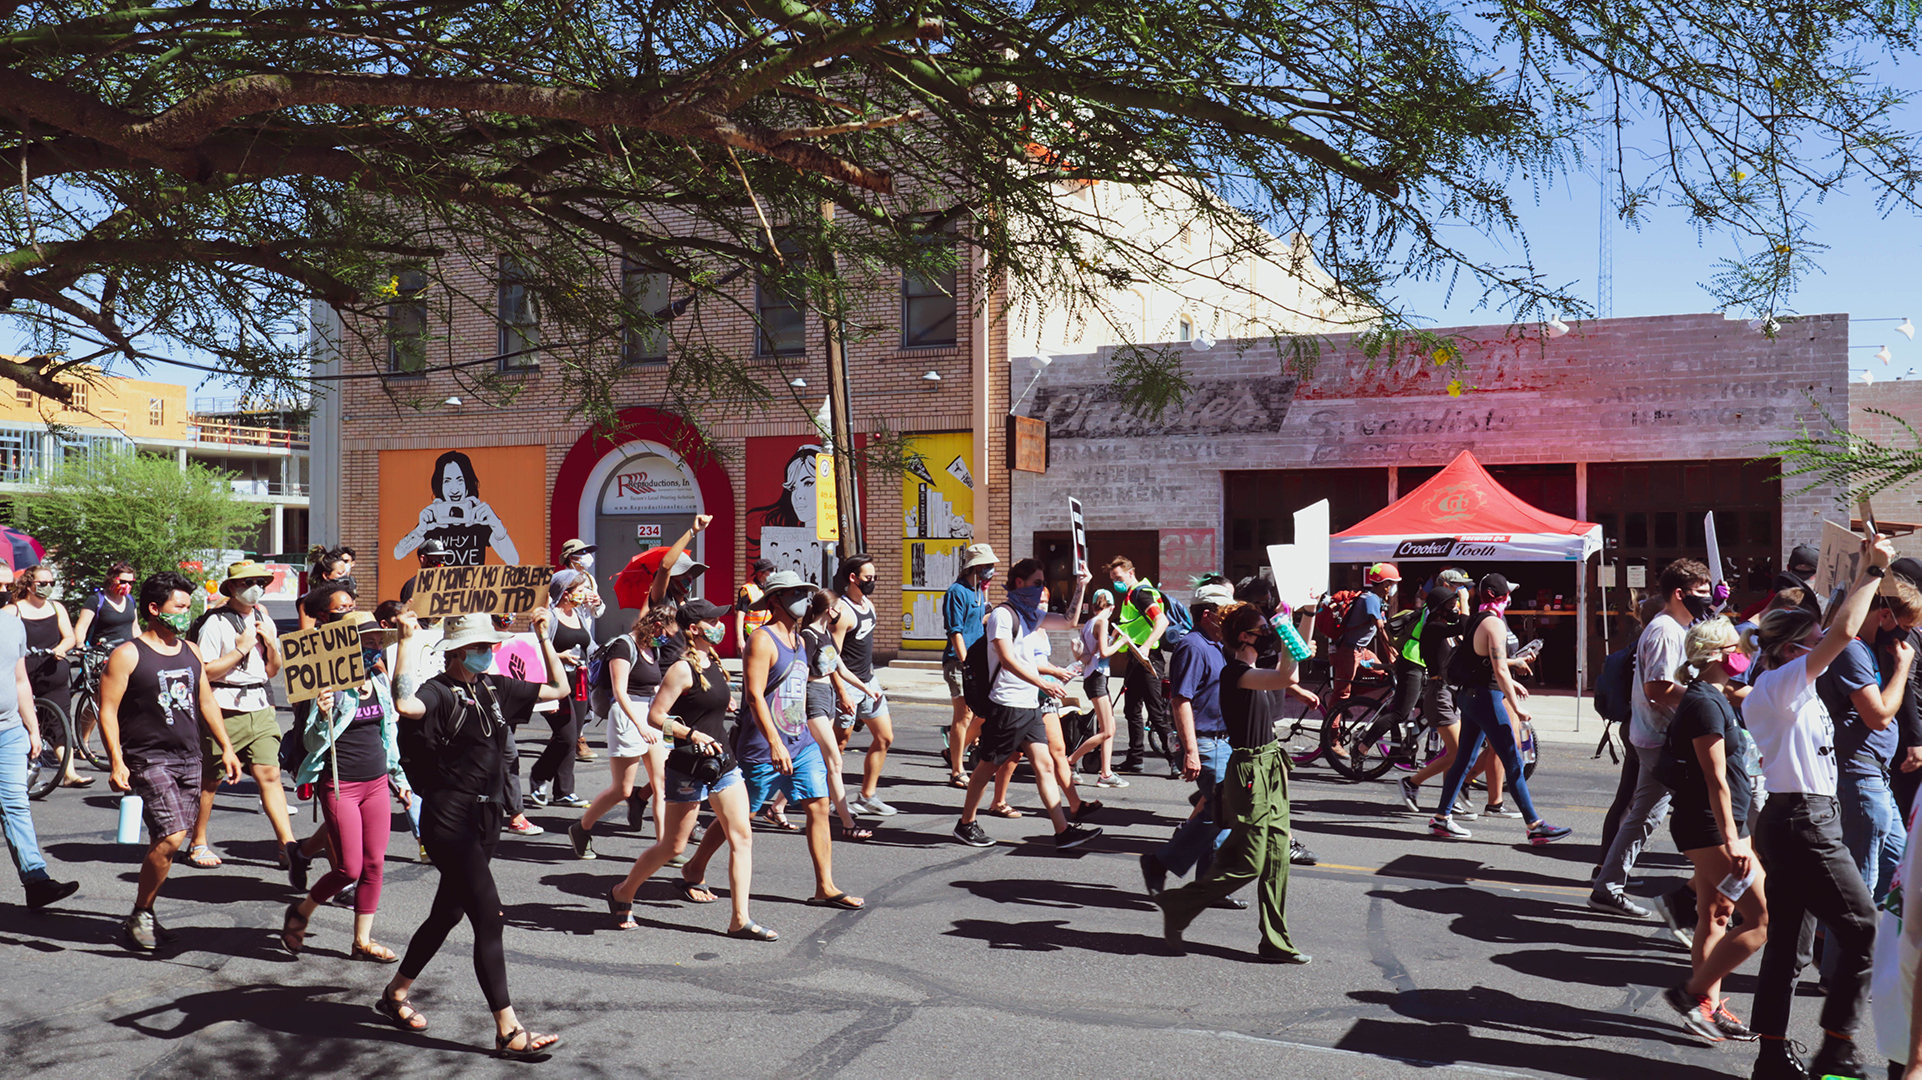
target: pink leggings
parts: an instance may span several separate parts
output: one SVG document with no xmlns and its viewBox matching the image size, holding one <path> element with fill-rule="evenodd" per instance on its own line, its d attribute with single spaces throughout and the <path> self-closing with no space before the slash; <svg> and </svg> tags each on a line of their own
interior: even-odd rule
<svg viewBox="0 0 1922 1080">
<path fill-rule="evenodd" d="M 365 916 L 377 911 L 391 826 L 392 806 L 387 777 L 368 781 L 340 783 L 337 792 L 333 780 L 323 778 L 316 784 L 331 841 L 339 862 L 313 885 L 310 897 L 316 904 L 323 904 L 356 880 L 355 913 Z"/>
</svg>

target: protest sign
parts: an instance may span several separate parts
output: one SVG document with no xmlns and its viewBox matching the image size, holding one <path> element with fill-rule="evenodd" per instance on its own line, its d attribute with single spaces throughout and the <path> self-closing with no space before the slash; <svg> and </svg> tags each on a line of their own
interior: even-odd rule
<svg viewBox="0 0 1922 1080">
<path fill-rule="evenodd" d="M 1085 522 L 1082 506 L 1078 499 L 1070 497 L 1069 506 L 1074 564 L 1074 569 L 1077 577 L 1088 572 L 1088 554 Z"/>
<path fill-rule="evenodd" d="M 1704 522 L 1705 538 L 1711 582 L 1719 584 L 1726 580 L 1718 538 L 1715 526 L 1714 513 L 1711 511 L 1706 513 Z"/>
<path fill-rule="evenodd" d="M 477 565 L 422 568 L 415 579 L 415 590 L 408 609 L 425 618 L 439 618 L 471 613 L 520 614 L 541 606 L 554 571 L 548 566 L 489 565 Z"/>
<path fill-rule="evenodd" d="M 1328 500 L 1323 500 L 1294 513 L 1295 543 L 1268 545 L 1267 551 L 1274 580 L 1282 602 L 1293 608 L 1299 608 L 1327 594 L 1330 580 L 1330 525 Z"/>
<path fill-rule="evenodd" d="M 1854 580 L 1860 566 L 1862 538 L 1848 529 L 1825 519 L 1817 567 L 1811 583 L 1817 594 L 1817 599 L 1826 602 L 1835 589 L 1846 586 Z"/>
<path fill-rule="evenodd" d="M 367 677 L 363 662 L 359 626 L 334 622 L 283 636 L 279 639 L 283 658 L 282 671 L 285 678 L 290 702 L 310 700 L 327 691 L 359 685 Z"/>
</svg>

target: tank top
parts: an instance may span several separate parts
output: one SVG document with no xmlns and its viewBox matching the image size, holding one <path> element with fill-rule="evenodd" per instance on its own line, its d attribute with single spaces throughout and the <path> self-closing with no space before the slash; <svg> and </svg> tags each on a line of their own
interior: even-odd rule
<svg viewBox="0 0 1922 1080">
<path fill-rule="evenodd" d="M 583 658 L 587 647 L 591 644 L 590 636 L 584 627 L 570 626 L 565 622 L 556 617 L 553 641 L 556 652 L 564 654 L 571 653 L 577 658 Z"/>
<path fill-rule="evenodd" d="M 806 723 L 806 697 L 808 674 L 804 646 L 791 647 L 781 640 L 778 630 L 771 625 L 756 633 L 770 638 L 777 652 L 770 669 L 763 697 L 776 731 L 791 757 L 812 738 Z M 753 717 L 750 706 L 744 702 L 736 736 L 736 756 L 741 762 L 764 763 L 772 760 L 770 747 L 759 723 Z"/>
<path fill-rule="evenodd" d="M 123 643 L 133 637 L 137 611 L 136 599 L 130 595 L 123 599 L 123 607 L 117 611 L 103 592 L 96 591 L 89 605 L 95 612 L 95 617 L 89 628 L 88 643 L 110 649 Z"/>
<path fill-rule="evenodd" d="M 623 634 L 613 642 L 608 655 L 610 659 L 617 653 L 631 664 L 626 688 L 629 698 L 639 699 L 652 698 L 656 693 L 663 676 L 655 651 L 641 649 L 632 634 Z"/>
<path fill-rule="evenodd" d="M 69 662 L 51 655 L 27 656 L 26 661 L 31 686 L 37 695 L 66 690 L 70 671 Z M 60 643 L 59 616 L 50 605 L 48 617 L 36 619 L 22 618 L 28 648 L 51 649 Z M 24 612 L 25 608 L 22 604 L 18 610 Z"/>
<path fill-rule="evenodd" d="M 1095 621 L 1091 619 L 1082 626 L 1080 633 L 1083 649 L 1084 674 L 1108 673 L 1110 657 L 1101 655 L 1099 640 L 1095 634 Z"/>
<path fill-rule="evenodd" d="M 865 609 L 855 606 L 851 600 L 847 601 L 855 616 L 855 624 L 844 634 L 841 652 L 841 658 L 849 673 L 864 684 L 873 681 L 872 658 L 872 637 L 876 624 L 876 616 L 871 598 L 865 598 L 863 604 Z"/>
<path fill-rule="evenodd" d="M 1477 688 L 1497 686 L 1491 658 L 1477 653 L 1474 645 L 1475 637 L 1483 621 L 1488 618 L 1501 619 L 1493 612 L 1484 611 L 1472 616 L 1449 662 L 1446 681 L 1454 687 Z"/>
<path fill-rule="evenodd" d="M 690 668 L 693 682 L 676 700 L 669 712 L 679 722 L 714 739 L 718 743 L 725 742 L 725 726 L 731 694 L 727 675 L 717 661 L 711 662 L 705 671 L 696 669 L 693 661 L 685 661 Z M 675 745 L 688 745 L 692 740 L 676 738 Z"/>
<path fill-rule="evenodd" d="M 140 760 L 201 755 L 198 697 L 201 663 L 182 640 L 178 654 L 166 655 L 136 638 L 137 664 L 129 676 L 118 714 L 118 725 L 124 754 Z"/>
<path fill-rule="evenodd" d="M 26 642 L 29 648 L 51 649 L 57 646 L 61 639 L 58 614 L 50 608 L 46 618 L 28 618 L 22 613 L 22 621 L 24 625 Z M 33 659 L 53 659 L 52 658 L 30 658 L 30 665 Z M 19 610 L 24 613 L 25 609 L 24 604 Z"/>
</svg>

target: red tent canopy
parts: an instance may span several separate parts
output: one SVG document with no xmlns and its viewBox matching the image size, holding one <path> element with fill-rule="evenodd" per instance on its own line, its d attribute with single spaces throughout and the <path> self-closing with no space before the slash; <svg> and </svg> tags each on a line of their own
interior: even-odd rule
<svg viewBox="0 0 1922 1080">
<path fill-rule="evenodd" d="M 1517 498 L 1492 477 L 1469 451 L 1463 451 L 1442 471 L 1394 503 L 1351 528 L 1330 537 L 1330 561 L 1338 564 L 1383 560 L 1446 560 L 1581 561 L 1602 548 L 1601 526 L 1547 513 Z"/>
</svg>

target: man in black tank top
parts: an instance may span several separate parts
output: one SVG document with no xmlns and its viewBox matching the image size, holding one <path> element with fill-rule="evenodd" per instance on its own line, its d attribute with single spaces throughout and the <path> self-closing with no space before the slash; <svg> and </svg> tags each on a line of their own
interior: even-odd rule
<svg viewBox="0 0 1922 1080">
<path fill-rule="evenodd" d="M 890 817 L 898 811 L 878 797 L 878 785 L 893 738 L 888 703 L 873 670 L 873 635 L 878 618 L 870 595 L 877 579 L 877 569 L 872 558 L 863 554 L 844 559 L 832 580 L 839 598 L 832 627 L 840 657 L 849 674 L 862 684 L 867 694 L 856 706 L 852 717 L 837 723 L 837 735 L 844 750 L 855 723 L 865 723 L 873 737 L 864 759 L 863 777 L 859 793 L 848 796 L 847 805 L 851 812 Z"/>
<path fill-rule="evenodd" d="M 139 797 L 151 844 L 140 870 L 132 913 L 123 925 L 124 944 L 138 951 L 149 951 L 173 936 L 159 924 L 152 907 L 176 855 L 196 817 L 202 768 L 202 730 L 218 745 L 220 766 L 228 783 L 237 783 L 241 770 L 196 649 L 185 640 L 194 584 L 176 571 L 163 571 L 148 578 L 140 587 L 137 607 L 146 629 L 110 654 L 101 683 L 100 726 L 111 761 L 111 787 Z"/>
</svg>

